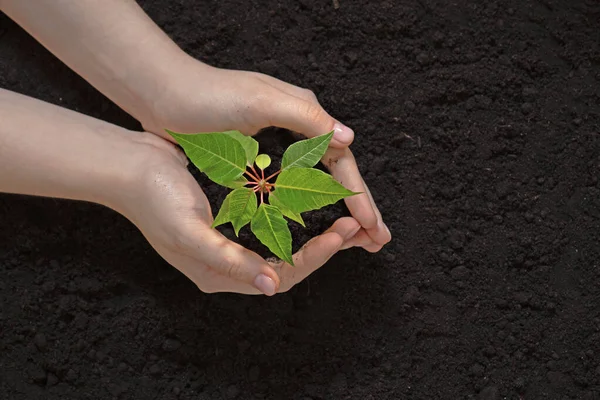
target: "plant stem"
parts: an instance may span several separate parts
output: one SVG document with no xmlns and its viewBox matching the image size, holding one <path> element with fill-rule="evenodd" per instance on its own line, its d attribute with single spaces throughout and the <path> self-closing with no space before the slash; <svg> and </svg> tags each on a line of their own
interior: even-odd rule
<svg viewBox="0 0 600 400">
<path fill-rule="evenodd" d="M 250 167 L 255 175 L 258 182 L 259 179 L 258 178 L 259 175 L 254 167 L 254 165 L 251 165 Z"/>
<path fill-rule="evenodd" d="M 278 170 L 278 171 L 271 175 L 265 179 L 267 181 L 276 176 L 280 173 L 281 173 L 281 170 Z"/>
<path fill-rule="evenodd" d="M 260 192 L 260 196 L 261 204 L 265 203 L 264 202 L 264 194 L 262 190 Z"/>
<path fill-rule="evenodd" d="M 247 169 L 244 173 L 248 175 L 251 178 L 258 182 L 259 181 L 261 180 L 256 176 L 254 175 L 249 171 Z"/>
</svg>

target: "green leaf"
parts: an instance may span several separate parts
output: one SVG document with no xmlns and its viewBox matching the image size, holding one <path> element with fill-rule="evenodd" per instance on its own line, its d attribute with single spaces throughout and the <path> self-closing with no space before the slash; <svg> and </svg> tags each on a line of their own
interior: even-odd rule
<svg viewBox="0 0 600 400">
<path fill-rule="evenodd" d="M 221 225 L 231 222 L 230 213 L 229 214 L 230 204 L 230 198 L 228 194 L 224 200 L 221 205 L 221 207 L 216 217 L 215 218 L 211 227 L 214 228 Z"/>
<path fill-rule="evenodd" d="M 287 223 L 279 209 L 273 206 L 265 204 L 261 204 L 251 221 L 251 229 L 255 236 L 277 256 L 281 259 L 293 266 L 292 251 L 292 238 Z"/>
<path fill-rule="evenodd" d="M 235 180 L 230 182 L 225 182 L 219 183 L 223 186 L 233 189 L 237 189 L 245 186 L 245 184 L 249 182 L 248 181 L 243 175 Z"/>
<path fill-rule="evenodd" d="M 280 209 L 280 210 L 284 216 L 298 223 L 304 227 L 306 226 L 300 213 L 297 213 L 290 210 L 277 198 L 274 192 L 269 195 L 269 203 L 274 206 Z"/>
<path fill-rule="evenodd" d="M 310 168 L 317 164 L 326 151 L 334 133 L 333 131 L 327 134 L 308 139 L 299 141 L 291 145 L 285 152 L 282 159 L 281 169 L 284 171 L 293 168 Z"/>
<path fill-rule="evenodd" d="M 248 166 L 251 166 L 254 162 L 257 155 L 258 154 L 259 144 L 255 139 L 249 136 L 244 135 L 240 132 L 236 130 L 222 132 L 225 134 L 230 136 L 235 139 L 241 144 L 245 151 L 246 155 L 246 162 Z"/>
<path fill-rule="evenodd" d="M 217 226 L 231 221 L 236 235 L 238 237 L 240 229 L 250 222 L 257 210 L 257 200 L 256 195 L 251 188 L 239 188 L 229 193 L 225 199 L 221 208 L 212 226 L 213 228 Z"/>
<path fill-rule="evenodd" d="M 265 154 L 261 154 L 256 157 L 256 164 L 261 170 L 265 170 L 271 163 L 271 157 Z"/>
<path fill-rule="evenodd" d="M 327 205 L 333 204 L 342 199 L 359 193 L 353 192 L 345 188 L 330 175 L 322 171 L 311 168 L 293 168 L 282 172 L 279 176 L 275 184 L 275 192 L 276 196 L 281 203 L 290 210 L 297 213 L 319 209 Z"/>
<path fill-rule="evenodd" d="M 208 178 L 217 183 L 226 186 L 240 178 L 245 171 L 246 163 L 246 154 L 241 144 L 235 139 L 229 135 L 218 133 L 182 134 L 166 130 L 183 148 L 186 154 L 197 168 L 208 176 Z"/>
</svg>

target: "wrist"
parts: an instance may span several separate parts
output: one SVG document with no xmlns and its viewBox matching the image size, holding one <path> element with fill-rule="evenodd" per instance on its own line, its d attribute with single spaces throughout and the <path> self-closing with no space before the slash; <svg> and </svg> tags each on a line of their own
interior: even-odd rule
<svg viewBox="0 0 600 400">
<path fill-rule="evenodd" d="M 198 113 L 202 112 L 207 106 L 198 100 L 202 91 L 209 88 L 201 83 L 217 69 L 196 59 L 181 51 L 176 58 L 178 62 L 169 62 L 168 67 L 159 70 L 154 79 L 159 86 L 155 88 L 152 95 L 146 97 L 144 101 L 145 113 L 137 118 L 146 130 L 173 143 L 173 139 L 165 132 L 165 129 L 178 130 L 179 122 L 189 120 L 189 111 L 190 105 L 198 110 Z M 174 122 L 178 127 L 173 126 Z"/>
<path fill-rule="evenodd" d="M 4 121 L 0 128 L 0 192 L 69 199 L 99 203 L 121 212 L 131 204 L 135 207 L 137 203 L 130 201 L 140 187 L 138 183 L 146 174 L 150 163 L 160 163 L 169 152 L 174 157 L 178 156 L 177 148 L 154 135 L 143 132 L 133 132 L 105 122 L 22 95 L 0 89 L 0 120 Z"/>
<path fill-rule="evenodd" d="M 186 58 L 185 54 L 144 12 L 136 1 L 108 0 L 103 1 L 53 0 L 39 0 L 33 6 L 27 1 L 4 1 L 0 4 L 3 12 L 18 23 L 55 55 L 97 89 L 135 118 L 144 123 L 152 123 L 154 119 L 154 103 L 169 86 L 168 81 L 173 69 Z"/>
<path fill-rule="evenodd" d="M 150 62 L 148 66 L 142 71 L 136 70 L 127 71 L 118 84 L 124 86 L 129 94 L 130 98 L 117 104 L 140 122 L 145 129 L 150 126 L 165 129 L 162 125 L 166 109 L 170 104 L 168 99 L 174 99 L 179 90 L 182 80 L 186 85 L 186 78 L 190 63 L 189 56 L 180 49 L 172 49 L 167 53 L 163 53 L 160 60 Z"/>
<path fill-rule="evenodd" d="M 149 201 L 148 196 L 148 187 L 155 183 L 156 177 L 156 171 L 160 171 L 163 166 L 175 163 L 185 167 L 188 158 L 171 143 L 151 133 L 129 131 L 124 135 L 121 131 L 116 139 L 110 167 L 98 179 L 94 190 L 90 192 L 93 197 L 92 201 L 110 208 L 122 214 L 135 222 L 138 209 L 142 203 Z"/>
<path fill-rule="evenodd" d="M 65 154 L 60 161 L 49 160 L 48 164 L 58 166 L 57 171 L 51 170 L 49 175 L 57 180 L 44 181 L 43 185 L 49 188 L 35 194 L 52 197 L 67 198 L 100 204 L 119 212 L 123 210 L 124 200 L 132 189 L 144 159 L 148 157 L 148 150 L 138 144 L 136 139 L 141 133 L 106 124 L 102 123 L 97 125 L 93 124 L 83 127 L 74 135 L 73 140 L 65 147 Z M 62 161 L 62 165 L 57 164 Z"/>
</svg>

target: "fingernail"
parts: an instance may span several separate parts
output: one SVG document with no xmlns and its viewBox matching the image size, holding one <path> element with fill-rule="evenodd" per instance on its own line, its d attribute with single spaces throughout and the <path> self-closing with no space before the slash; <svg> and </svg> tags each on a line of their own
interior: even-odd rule
<svg viewBox="0 0 600 400">
<path fill-rule="evenodd" d="M 346 235 L 345 240 L 349 240 L 354 237 L 359 230 L 360 230 L 361 226 L 359 225 L 352 231 Z"/>
<path fill-rule="evenodd" d="M 254 286 L 260 291 L 264 294 L 268 296 L 273 296 L 276 292 L 276 285 L 274 281 L 269 277 L 263 274 L 259 274 L 254 281 Z"/>
<path fill-rule="evenodd" d="M 334 125 L 334 133 L 333 138 L 343 143 L 350 143 L 353 141 L 354 137 L 354 131 L 348 127 L 344 125 L 337 121 Z"/>
</svg>

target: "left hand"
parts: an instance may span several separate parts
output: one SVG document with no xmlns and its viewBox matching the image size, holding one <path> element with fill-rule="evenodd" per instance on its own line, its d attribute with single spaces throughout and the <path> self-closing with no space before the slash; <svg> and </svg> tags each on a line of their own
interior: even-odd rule
<svg viewBox="0 0 600 400">
<path fill-rule="evenodd" d="M 209 202 L 198 183 L 187 169 L 187 157 L 171 143 L 146 132 L 131 134 L 127 137 L 138 142 L 127 161 L 134 166 L 125 174 L 129 177 L 123 185 L 127 190 L 115 190 L 109 205 L 127 218 L 137 226 L 154 249 L 168 262 L 196 284 L 199 289 L 206 293 L 228 292 L 271 295 L 287 291 L 323 265 L 337 252 L 355 237 L 360 225 L 351 217 L 340 218 L 324 233 L 312 239 L 293 255 L 295 267 L 283 262 L 268 262 L 257 254 L 229 240 L 211 226 L 213 219 Z"/>
<path fill-rule="evenodd" d="M 101 2 L 70 0 L 38 0 L 34 8 L 28 1 L 14 0 L 2 0 L 0 4 L 1 11 L 17 22 L 48 49 L 105 95 L 141 122 L 145 129 L 170 140 L 163 129 L 190 133 L 229 130 L 238 130 L 251 135 L 265 127 L 276 126 L 298 132 L 310 137 L 336 131 L 324 160 L 333 176 L 351 190 L 364 193 L 345 200 L 350 212 L 362 227 L 354 244 L 376 252 L 392 238 L 361 177 L 355 161 L 348 147 L 354 139 L 353 131 L 331 117 L 320 105 L 312 92 L 259 73 L 228 70 L 211 67 L 188 56 L 149 18 L 135 1 L 105 0 Z"/>
<path fill-rule="evenodd" d="M 375 253 L 391 240 L 391 235 L 360 173 L 349 146 L 354 139 L 354 132 L 330 116 L 321 106 L 312 92 L 260 73 L 220 69 L 209 66 L 191 58 L 186 58 L 164 84 L 161 96 L 153 106 L 153 115 L 141 120 L 145 129 L 169 140 L 173 140 L 163 129 L 168 129 L 182 133 L 210 132 L 229 130 L 238 130 L 248 135 L 253 135 L 263 128 L 275 126 L 298 132 L 307 137 L 313 137 L 335 130 L 334 136 L 322 161 L 334 177 L 348 189 L 363 194 L 346 198 L 345 202 L 354 218 L 358 221 L 362 228 L 348 246 L 358 246 Z"/>
</svg>

